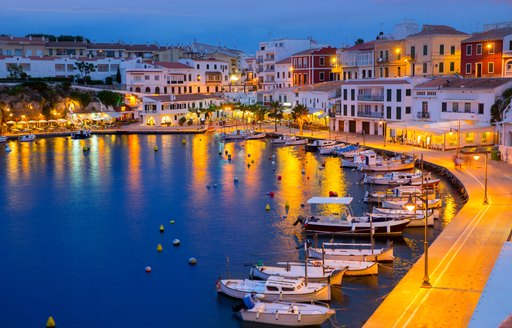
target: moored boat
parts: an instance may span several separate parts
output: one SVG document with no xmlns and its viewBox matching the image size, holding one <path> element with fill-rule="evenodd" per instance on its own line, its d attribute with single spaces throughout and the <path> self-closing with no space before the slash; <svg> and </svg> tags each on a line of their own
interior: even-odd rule
<svg viewBox="0 0 512 328">
<path fill-rule="evenodd" d="M 311 265 L 307 265 L 307 273 L 305 264 L 291 263 L 280 263 L 281 265 L 277 266 L 253 265 L 250 271 L 250 277 L 266 280 L 271 276 L 278 276 L 292 279 L 303 278 L 307 277 L 308 281 L 320 283 L 328 283 L 332 285 L 341 285 L 343 276 L 347 270 L 344 268 L 337 269 Z"/>
<path fill-rule="evenodd" d="M 284 135 L 280 135 L 276 138 L 271 140 L 271 143 L 274 144 L 279 145 L 283 145 L 288 141 L 294 140 L 297 138 L 294 136 L 286 135 L 282 134 Z"/>
<path fill-rule="evenodd" d="M 36 137 L 34 134 L 30 134 L 28 135 L 23 135 L 18 137 L 18 140 L 21 142 L 27 142 L 34 141 Z"/>
<path fill-rule="evenodd" d="M 281 326 L 297 327 L 306 326 L 317 326 L 322 324 L 330 317 L 335 314 L 335 310 L 331 309 L 325 305 L 307 304 L 292 302 L 277 301 L 275 302 L 261 302 L 257 297 L 255 301 L 251 294 L 246 294 L 243 299 L 244 303 L 243 309 L 239 310 L 243 321 L 253 322 Z"/>
<path fill-rule="evenodd" d="M 260 132 L 262 133 L 256 133 L 248 135 L 244 138 L 247 140 L 258 139 L 262 139 L 266 137 L 266 133 L 264 132 Z"/>
<path fill-rule="evenodd" d="M 271 276 L 265 281 L 242 279 L 233 279 L 219 280 L 216 285 L 217 291 L 225 294 L 231 297 L 242 299 L 246 293 L 255 293 L 264 295 L 266 300 L 272 301 L 279 300 L 303 302 L 318 301 L 331 301 L 331 292 L 329 284 L 311 283 L 307 282 L 303 279 L 288 279 L 283 277 Z"/>
<path fill-rule="evenodd" d="M 336 145 L 337 143 L 336 141 L 332 140 L 314 140 L 313 142 L 306 144 L 305 151 L 309 151 L 314 152 L 321 148 L 321 147 L 332 146 Z"/>
<path fill-rule="evenodd" d="M 359 276 L 374 275 L 378 274 L 378 266 L 376 262 L 367 261 L 345 260 L 338 260 L 324 259 L 323 261 L 317 258 L 308 260 L 308 273 L 311 266 L 316 267 L 323 267 L 325 271 L 332 270 L 342 270 L 346 269 L 344 276 Z M 304 263 L 299 263 L 277 262 L 277 265 L 290 265 L 305 266 Z M 309 280 L 309 273 L 308 278 Z"/>
<path fill-rule="evenodd" d="M 7 140 L 7 136 L 0 136 L 0 143 L 6 142 Z"/>
<path fill-rule="evenodd" d="M 235 130 L 229 133 L 222 133 L 220 138 L 225 141 L 238 140 L 245 140 L 247 136 L 253 134 L 253 131 L 249 130 Z"/>
<path fill-rule="evenodd" d="M 290 146 L 300 145 L 304 145 L 307 144 L 308 140 L 306 139 L 296 138 L 293 140 L 289 140 L 285 142 L 285 145 Z"/>
<path fill-rule="evenodd" d="M 408 199 L 402 199 L 400 200 L 383 200 L 381 205 L 383 208 L 396 209 L 404 209 L 405 204 L 408 202 Z M 442 205 L 442 200 L 438 198 L 434 198 L 436 199 L 428 199 L 428 207 L 429 209 L 436 208 L 440 208 Z M 415 205 L 416 203 L 416 208 L 420 209 L 424 208 L 424 203 L 420 200 L 416 200 Z"/>
<path fill-rule="evenodd" d="M 381 262 L 389 262 L 394 260 L 393 247 L 385 248 L 374 248 L 372 244 L 358 243 L 322 243 L 322 248 L 308 247 L 308 255 L 313 258 L 322 259 L 322 253 L 325 259 L 341 260 Z"/>
<path fill-rule="evenodd" d="M 364 183 L 370 184 L 381 185 L 385 185 L 392 186 L 409 184 L 413 178 L 421 177 L 421 174 L 404 173 L 396 172 L 389 172 L 382 175 L 378 175 L 374 176 L 365 174 L 363 179 Z"/>
<path fill-rule="evenodd" d="M 81 130 L 71 133 L 71 138 L 74 139 L 86 139 L 91 137 L 91 131 L 89 130 Z"/>
</svg>

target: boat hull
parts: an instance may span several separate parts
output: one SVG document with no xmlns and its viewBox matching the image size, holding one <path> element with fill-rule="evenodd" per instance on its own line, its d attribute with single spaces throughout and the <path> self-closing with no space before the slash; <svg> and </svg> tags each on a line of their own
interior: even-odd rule
<svg viewBox="0 0 512 328">
<path fill-rule="evenodd" d="M 283 267 L 283 271 L 279 273 L 274 271 L 270 274 L 262 271 L 262 267 L 257 266 L 253 266 L 250 271 L 250 277 L 256 278 L 264 280 L 268 279 L 271 275 L 275 275 L 293 279 L 300 278 L 305 278 L 305 273 L 304 266 L 302 266 L 302 270 L 300 272 L 296 272 L 296 270 L 288 271 Z M 342 285 L 342 279 L 344 275 L 346 270 L 333 270 L 332 274 L 328 275 L 324 275 L 308 272 L 308 281 L 311 282 L 335 285 Z M 308 265 L 308 270 L 317 269 Z"/>
<path fill-rule="evenodd" d="M 394 257 L 393 252 L 393 248 L 381 249 L 375 249 L 372 253 L 371 249 L 360 250 L 358 249 L 335 249 L 325 248 L 324 259 L 337 260 L 360 261 L 385 262 L 389 262 L 393 261 Z M 322 248 L 313 248 L 309 247 L 308 250 L 308 255 L 313 258 L 322 259 Z"/>
<path fill-rule="evenodd" d="M 362 166 L 361 169 L 362 171 L 377 172 L 399 171 L 405 170 L 414 169 L 415 164 L 416 163 L 413 162 L 409 163 L 394 165 L 372 165 Z"/>
<path fill-rule="evenodd" d="M 243 310 L 239 312 L 244 321 L 290 327 L 318 326 L 325 322 L 330 317 L 336 312 L 330 309 L 321 309 L 318 305 L 318 310 L 314 311 L 307 311 L 305 307 L 306 306 L 312 307 L 306 304 L 283 303 L 281 308 L 272 304 L 271 308 L 262 309 L 257 307 L 249 310 Z"/>
<path fill-rule="evenodd" d="M 399 236 L 403 234 L 403 231 L 410 221 L 409 219 L 404 219 L 402 220 L 393 220 L 382 222 L 373 222 L 371 226 L 370 222 L 360 223 L 351 223 L 349 222 L 345 223 L 340 221 L 338 222 L 316 222 L 307 220 L 304 226 L 306 231 L 311 232 L 321 232 L 332 233 L 341 235 L 356 236 L 368 236 L 372 234 L 372 227 L 373 225 L 373 236 Z"/>
</svg>

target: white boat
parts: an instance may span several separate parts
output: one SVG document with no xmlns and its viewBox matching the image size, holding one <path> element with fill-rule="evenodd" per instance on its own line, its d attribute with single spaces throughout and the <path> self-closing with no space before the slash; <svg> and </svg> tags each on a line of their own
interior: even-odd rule
<svg viewBox="0 0 512 328">
<path fill-rule="evenodd" d="M 424 220 L 425 214 L 425 210 L 416 210 L 412 212 L 402 209 L 394 209 L 380 208 L 374 207 L 371 214 L 373 218 L 387 218 L 394 219 L 403 218 L 407 218 L 411 220 L 408 227 L 415 227 L 424 226 L 425 222 Z M 427 226 L 434 226 L 435 213 L 439 210 L 429 209 L 427 217 Z"/>
<path fill-rule="evenodd" d="M 281 300 L 302 302 L 319 301 L 331 301 L 331 290 L 329 284 L 313 283 L 308 283 L 303 279 L 288 279 L 283 277 L 271 276 L 265 281 L 242 279 L 235 279 L 219 280 L 216 285 L 217 291 L 225 294 L 231 297 L 242 299 L 246 293 L 250 293 L 263 294 L 266 300 L 271 301 Z"/>
<path fill-rule="evenodd" d="M 256 133 L 248 135 L 244 138 L 247 140 L 258 139 L 262 139 L 266 137 L 266 133 L 264 132 L 260 132 L 262 133 Z"/>
<path fill-rule="evenodd" d="M 280 301 L 272 302 L 263 302 L 256 298 L 256 301 L 249 293 L 243 297 L 244 303 L 244 309 L 239 310 L 243 321 L 273 325 L 293 327 L 312 326 L 319 326 L 336 313 L 335 310 L 323 305 L 297 303 Z"/>
<path fill-rule="evenodd" d="M 381 207 L 385 208 L 394 209 L 404 209 L 404 205 L 408 202 L 408 199 L 403 199 L 399 200 L 383 200 L 382 203 Z M 436 208 L 440 208 L 442 205 L 442 200 L 438 198 L 434 198 L 436 199 L 429 199 L 428 202 L 428 207 L 429 209 Z M 416 203 L 416 208 L 420 209 L 424 208 L 424 203 L 420 200 L 416 200 L 415 205 Z"/>
<path fill-rule="evenodd" d="M 18 140 L 21 142 L 27 142 L 34 141 L 36 137 L 34 134 L 30 134 L 28 135 L 23 135 L 18 137 Z"/>
<path fill-rule="evenodd" d="M 315 140 L 312 142 L 307 144 L 305 148 L 306 151 L 310 151 L 314 152 L 318 150 L 323 147 L 333 146 L 337 144 L 337 142 L 333 140 Z"/>
<path fill-rule="evenodd" d="M 364 165 L 359 168 L 362 171 L 383 172 L 394 171 L 407 170 L 414 169 L 415 165 L 415 161 L 410 160 L 400 161 L 391 160 L 387 161 L 383 161 L 380 165 L 379 163 L 372 165 Z"/>
<path fill-rule="evenodd" d="M 0 136 L 0 143 L 6 142 L 7 140 L 7 136 Z"/>
<path fill-rule="evenodd" d="M 332 285 L 341 285 L 343 276 L 346 272 L 346 268 L 336 269 L 310 265 L 307 266 L 307 272 L 305 264 L 293 263 L 282 263 L 278 266 L 254 265 L 250 271 L 250 277 L 266 280 L 271 276 L 278 276 L 292 279 L 305 278 L 307 273 L 308 282 L 329 283 Z"/>
<path fill-rule="evenodd" d="M 361 166 L 365 165 L 367 156 L 377 156 L 377 154 L 372 150 L 366 150 L 360 152 L 353 156 L 352 160 L 343 158 L 341 166 L 345 168 L 357 168 Z"/>
<path fill-rule="evenodd" d="M 285 142 L 285 145 L 290 146 L 300 145 L 304 145 L 307 144 L 308 140 L 306 139 L 295 138 L 294 140 L 289 140 Z"/>
<path fill-rule="evenodd" d="M 402 235 L 405 228 L 411 219 L 383 220 L 375 220 L 370 216 L 364 216 L 356 217 L 352 216 L 350 207 L 353 197 L 313 197 L 306 202 L 309 204 L 320 204 L 325 205 L 332 204 L 343 205 L 341 215 L 333 216 L 312 216 L 307 218 L 299 216 L 296 223 L 301 223 L 307 232 L 314 232 L 340 234 L 350 236 L 368 236 L 372 235 L 381 236 L 395 236 Z"/>
<path fill-rule="evenodd" d="M 346 269 L 344 276 L 359 276 L 374 275 L 378 274 L 378 266 L 376 262 L 366 261 L 343 260 L 339 260 L 325 259 L 323 261 L 320 259 L 311 259 L 307 261 L 310 265 L 308 267 L 308 280 L 309 278 L 309 271 L 311 266 L 316 267 L 321 267 L 323 266 L 325 270 L 342 270 Z M 277 265 L 295 265 L 304 267 L 304 263 L 299 263 L 277 262 Z"/>
<path fill-rule="evenodd" d="M 382 175 L 373 176 L 366 174 L 364 176 L 363 182 L 368 184 L 381 185 L 385 185 L 392 186 L 409 184 L 413 178 L 421 177 L 421 173 L 419 174 L 407 173 L 393 172 L 389 172 Z"/>
<path fill-rule="evenodd" d="M 81 130 L 71 133 L 71 139 L 86 139 L 91 137 L 91 131 L 89 130 Z"/>
<path fill-rule="evenodd" d="M 414 176 L 411 180 L 409 184 L 412 186 L 419 186 L 423 185 L 425 187 L 433 187 L 439 184 L 440 183 L 440 179 L 434 178 L 431 177 L 430 172 L 429 172 L 425 174 L 424 175 L 422 179 L 421 174 L 418 176 Z"/>
<path fill-rule="evenodd" d="M 381 262 L 388 262 L 393 261 L 394 257 L 393 252 L 393 248 L 373 248 L 371 244 L 349 243 L 322 243 L 322 248 L 308 247 L 308 255 L 313 258 L 322 259 L 322 253 L 325 259 L 334 260 L 340 260 Z"/>
<path fill-rule="evenodd" d="M 235 130 L 229 133 L 225 133 L 221 134 L 221 139 L 225 141 L 236 140 L 245 140 L 247 136 L 248 136 L 254 133 L 252 130 Z"/>
<path fill-rule="evenodd" d="M 271 143 L 274 144 L 283 144 L 283 145 L 288 141 L 294 140 L 298 139 L 294 136 L 286 135 L 280 135 L 279 137 L 271 140 Z"/>
<path fill-rule="evenodd" d="M 331 155 L 335 154 L 337 150 L 341 148 L 344 145 L 334 144 L 336 145 L 326 146 L 320 147 L 318 150 L 321 155 Z"/>
<path fill-rule="evenodd" d="M 411 195 L 422 195 L 423 193 L 422 189 L 417 186 L 399 186 L 397 187 L 391 188 L 385 191 L 376 191 L 374 192 L 366 191 L 365 195 L 363 198 L 363 202 L 375 203 L 379 203 L 383 201 L 381 200 L 388 199 L 400 199 L 408 197 Z M 434 196 L 433 192 L 430 196 Z"/>
</svg>

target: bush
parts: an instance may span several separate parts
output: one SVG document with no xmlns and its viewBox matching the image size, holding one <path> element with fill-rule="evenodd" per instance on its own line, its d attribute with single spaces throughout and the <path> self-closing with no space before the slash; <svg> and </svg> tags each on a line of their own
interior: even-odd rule
<svg viewBox="0 0 512 328">
<path fill-rule="evenodd" d="M 512 88 L 510 88 L 504 91 L 502 96 L 505 98 L 508 98 L 512 96 Z"/>
<path fill-rule="evenodd" d="M 105 84 L 108 85 L 112 85 L 113 83 L 113 78 L 111 77 L 107 77 L 105 80 Z"/>
<path fill-rule="evenodd" d="M 191 119 L 190 118 L 187 122 L 187 125 L 190 126 L 193 124 L 193 120 Z"/>
<path fill-rule="evenodd" d="M 187 120 L 184 116 L 180 118 L 178 122 L 180 126 L 183 126 Z"/>
</svg>

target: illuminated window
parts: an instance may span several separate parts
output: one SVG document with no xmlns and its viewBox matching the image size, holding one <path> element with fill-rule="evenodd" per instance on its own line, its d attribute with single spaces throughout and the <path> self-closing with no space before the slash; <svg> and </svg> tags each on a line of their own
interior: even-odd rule
<svg viewBox="0 0 512 328">
<path fill-rule="evenodd" d="M 453 72 L 455 69 L 455 62 L 450 62 L 450 72 Z"/>
</svg>

